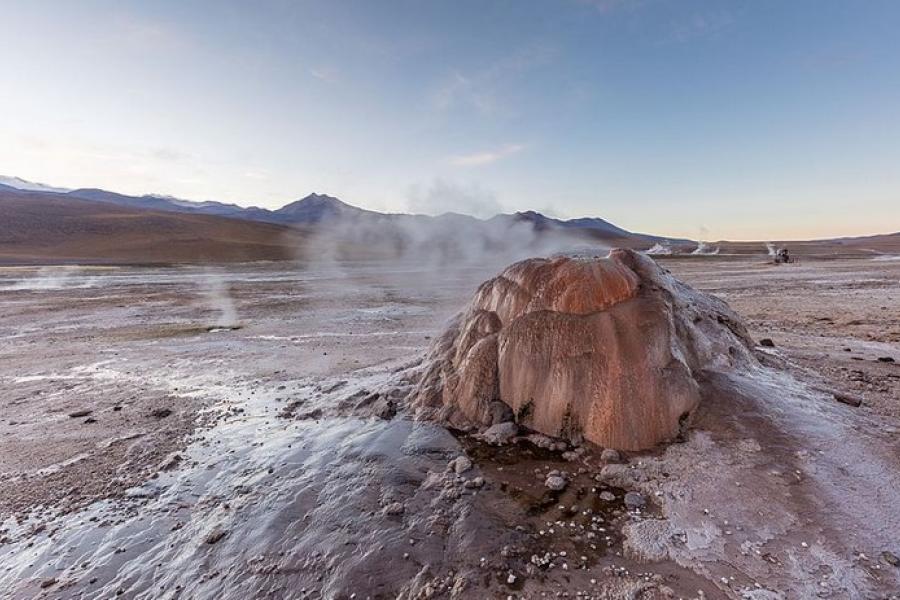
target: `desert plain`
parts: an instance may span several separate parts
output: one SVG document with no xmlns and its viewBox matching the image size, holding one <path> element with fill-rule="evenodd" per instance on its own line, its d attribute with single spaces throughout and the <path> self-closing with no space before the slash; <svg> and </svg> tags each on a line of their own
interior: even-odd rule
<svg viewBox="0 0 900 600">
<path fill-rule="evenodd" d="M 479 283 L 497 273 L 497 265 L 427 265 L 376 261 L 319 263 L 259 262 L 219 266 L 0 267 L 0 598 L 734 598 L 758 600 L 806 598 L 900 598 L 900 261 L 890 255 L 806 259 L 778 266 L 761 254 L 657 258 L 680 280 L 723 299 L 746 321 L 760 366 L 705 395 L 687 431 L 674 442 L 643 452 L 615 453 L 543 439 L 525 432 L 503 445 L 412 417 L 404 403 L 418 365 L 447 320 L 468 302 Z M 567 482 L 561 490 L 545 485 L 554 470 Z"/>
</svg>

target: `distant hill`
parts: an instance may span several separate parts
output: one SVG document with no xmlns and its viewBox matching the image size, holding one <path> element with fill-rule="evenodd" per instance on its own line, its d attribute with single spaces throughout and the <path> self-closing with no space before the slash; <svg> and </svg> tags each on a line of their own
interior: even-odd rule
<svg viewBox="0 0 900 600">
<path fill-rule="evenodd" d="M 315 248 L 311 252 L 336 257 L 361 254 L 440 260 L 479 260 L 488 256 L 499 260 L 580 248 L 589 250 L 617 246 L 646 249 L 659 242 L 674 244 L 692 244 L 688 241 L 630 232 L 599 218 L 557 219 L 532 211 L 498 215 L 486 220 L 453 213 L 434 216 L 376 212 L 352 206 L 332 196 L 314 193 L 275 210 L 210 201 L 196 202 L 160 195 L 132 196 L 95 188 L 66 190 L 28 182 L 18 178 L 3 178 L 0 189 L 36 190 L 53 196 L 55 201 L 43 197 L 42 202 L 50 202 L 58 212 L 67 202 L 89 202 L 123 209 L 187 215 L 223 217 L 236 220 L 302 228 L 314 233 Z M 29 238 L 43 234 L 36 229 L 27 234 Z M 99 218 L 96 209 L 91 218 Z"/>
<path fill-rule="evenodd" d="M 28 181 L 17 177 L 9 177 L 0 175 L 0 188 L 5 187 L 27 191 L 40 191 L 62 193 L 70 191 L 64 188 L 53 187 L 45 184 Z"/>
<path fill-rule="evenodd" d="M 61 262 L 111 263 L 222 262 L 289 259 L 294 257 L 305 236 L 303 231 L 283 226 L 200 214 L 184 214 L 124 206 L 76 198 L 65 194 L 17 190 L 4 185 L 0 189 L 0 264 Z"/>
<path fill-rule="evenodd" d="M 486 220 L 455 213 L 433 216 L 378 212 L 355 207 L 329 195 L 314 193 L 274 210 L 211 201 L 197 202 L 159 195 L 131 196 L 94 188 L 69 190 L 0 175 L 0 261 L 110 261 L 115 262 L 224 261 L 293 258 L 299 256 L 327 259 L 374 257 L 390 257 L 441 263 L 452 261 L 509 261 L 528 256 L 573 251 L 594 252 L 611 247 L 630 247 L 662 256 L 700 256 L 716 253 L 724 255 L 766 255 L 768 242 L 712 242 L 699 247 L 696 241 L 632 232 L 599 218 L 556 219 L 534 211 L 497 215 Z M 795 256 L 858 256 L 900 253 L 900 233 L 876 236 L 807 241 L 773 242 L 776 246 L 787 246 Z"/>
</svg>

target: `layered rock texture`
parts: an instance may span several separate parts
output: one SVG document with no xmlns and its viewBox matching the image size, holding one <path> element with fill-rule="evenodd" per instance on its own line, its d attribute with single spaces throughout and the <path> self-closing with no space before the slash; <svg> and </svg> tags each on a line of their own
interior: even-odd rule
<svg viewBox="0 0 900 600">
<path fill-rule="evenodd" d="M 739 318 L 722 300 L 695 291 L 674 278 L 647 256 L 628 250 L 613 250 L 607 258 L 583 259 L 564 258 L 524 260 L 509 267 L 498 276 L 482 284 L 468 308 L 455 318 L 428 354 L 426 368 L 412 401 L 420 417 L 438 419 L 463 428 L 480 428 L 508 420 L 541 433 L 574 441 L 585 439 L 600 446 L 625 450 L 647 449 L 676 436 L 699 403 L 703 371 L 752 364 L 751 341 Z"/>
</svg>

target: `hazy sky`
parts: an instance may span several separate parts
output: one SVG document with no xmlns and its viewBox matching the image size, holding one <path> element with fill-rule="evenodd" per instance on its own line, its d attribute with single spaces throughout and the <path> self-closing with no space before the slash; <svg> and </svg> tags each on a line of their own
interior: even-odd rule
<svg viewBox="0 0 900 600">
<path fill-rule="evenodd" d="M 627 229 L 696 238 L 765 239 L 860 234 L 900 230 L 900 1 L 715 0 L 301 1 L 0 1 L 0 173 L 67 187 L 93 186 L 129 193 L 158 193 L 276 207 L 316 190 L 376 210 L 485 214 L 532 208 L 560 217 L 601 216 Z"/>
</svg>

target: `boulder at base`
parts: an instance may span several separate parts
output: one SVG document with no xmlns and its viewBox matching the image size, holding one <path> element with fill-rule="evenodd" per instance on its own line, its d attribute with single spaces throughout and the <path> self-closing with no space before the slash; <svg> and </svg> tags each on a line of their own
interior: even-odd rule
<svg viewBox="0 0 900 600">
<path fill-rule="evenodd" d="M 454 319 L 429 353 L 424 373 L 412 400 L 419 417 L 437 419 L 458 427 L 479 429 L 497 424 L 499 414 L 537 432 L 578 442 L 584 439 L 604 447 L 628 450 L 646 449 L 676 436 L 699 402 L 703 371 L 728 369 L 752 363 L 752 342 L 738 316 L 722 301 L 682 284 L 648 257 L 630 250 L 612 250 L 607 258 L 581 259 L 567 258 L 531 259 L 516 263 L 480 286 L 469 307 Z M 497 401 L 506 404 L 511 411 L 497 410 Z"/>
</svg>

